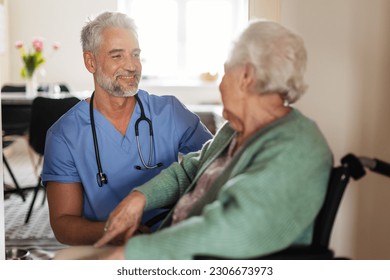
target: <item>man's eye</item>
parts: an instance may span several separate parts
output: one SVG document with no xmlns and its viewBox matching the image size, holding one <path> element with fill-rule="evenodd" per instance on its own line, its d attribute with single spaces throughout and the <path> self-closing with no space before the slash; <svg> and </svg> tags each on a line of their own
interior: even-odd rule
<svg viewBox="0 0 390 280">
<path fill-rule="evenodd" d="M 115 59 L 116 58 L 120 58 L 122 56 L 120 55 L 115 55 L 111 57 Z"/>
</svg>

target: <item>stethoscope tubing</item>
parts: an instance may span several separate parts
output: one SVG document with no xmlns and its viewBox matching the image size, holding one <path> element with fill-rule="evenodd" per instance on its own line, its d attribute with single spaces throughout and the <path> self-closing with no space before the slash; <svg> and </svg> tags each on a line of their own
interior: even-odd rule
<svg viewBox="0 0 390 280">
<path fill-rule="evenodd" d="M 90 99 L 90 117 L 92 133 L 94 145 L 95 154 L 98 171 L 97 178 L 99 187 L 102 187 L 103 184 L 107 184 L 108 183 L 107 176 L 103 173 L 100 158 L 100 156 L 98 144 L 96 132 L 96 128 L 94 119 L 93 106 L 94 96 L 94 92 L 93 92 Z"/>
<path fill-rule="evenodd" d="M 152 122 L 149 118 L 147 118 L 145 114 L 143 105 L 137 93 L 135 97 L 141 111 L 140 116 L 135 123 L 135 133 L 138 153 L 143 166 L 146 170 L 151 169 L 157 168 L 163 166 L 161 162 L 151 166 L 153 150 L 153 144 L 154 140 Z M 95 124 L 93 108 L 94 91 L 91 96 L 90 103 L 90 113 L 91 127 L 93 139 L 96 160 L 98 171 L 97 175 L 97 180 L 99 187 L 102 187 L 103 185 L 108 183 L 108 179 L 106 175 L 103 171 L 100 156 Z M 150 138 L 149 145 L 150 149 L 149 160 L 147 164 L 143 157 L 140 145 L 139 136 L 139 123 L 142 121 L 146 121 L 149 127 L 149 132 Z M 143 170 L 142 166 L 135 166 L 135 169 L 139 170 Z"/>
</svg>

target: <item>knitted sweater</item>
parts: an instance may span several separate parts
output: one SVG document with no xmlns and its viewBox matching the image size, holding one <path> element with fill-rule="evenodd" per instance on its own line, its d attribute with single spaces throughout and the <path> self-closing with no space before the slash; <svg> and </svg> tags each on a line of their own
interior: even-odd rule
<svg viewBox="0 0 390 280">
<path fill-rule="evenodd" d="M 195 255 L 215 255 L 232 258 L 247 258 L 268 254 L 288 247 L 293 244 L 308 244 L 311 240 L 313 223 L 325 197 L 329 174 L 333 164 L 331 152 L 324 138 L 316 125 L 294 108 L 290 113 L 263 128 L 253 135 L 235 155 L 231 162 L 192 211 L 187 219 L 170 227 L 170 216 L 164 221 L 161 230 L 149 235 L 140 235 L 129 239 L 125 246 L 125 258 L 130 259 L 191 259 Z M 192 190 L 200 176 L 213 160 L 217 158 L 230 143 L 235 133 L 227 122 L 218 132 L 213 140 L 206 143 L 200 152 L 188 154 L 180 163 L 174 163 L 150 181 L 136 189 L 146 196 L 146 210 L 173 204 L 185 193 Z"/>
</svg>

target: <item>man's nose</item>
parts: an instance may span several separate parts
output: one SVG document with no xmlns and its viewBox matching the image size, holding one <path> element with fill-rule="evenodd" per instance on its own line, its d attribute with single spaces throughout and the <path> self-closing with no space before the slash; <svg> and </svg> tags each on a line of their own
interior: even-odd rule
<svg viewBox="0 0 390 280">
<path fill-rule="evenodd" d="M 128 56 L 125 60 L 125 68 L 131 71 L 133 71 L 137 70 L 137 69 L 140 64 L 140 63 L 139 59 L 135 58 L 136 57 L 129 55 L 131 56 Z"/>
</svg>

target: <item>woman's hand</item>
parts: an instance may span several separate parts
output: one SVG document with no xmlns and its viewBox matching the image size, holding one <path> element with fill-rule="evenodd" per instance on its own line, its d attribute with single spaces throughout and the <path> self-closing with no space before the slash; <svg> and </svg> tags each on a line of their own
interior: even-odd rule
<svg viewBox="0 0 390 280">
<path fill-rule="evenodd" d="M 96 242 L 94 246 L 96 247 L 100 247 L 106 244 L 116 237 L 120 235 L 124 236 L 124 241 L 130 238 L 134 233 L 139 228 L 144 208 L 146 203 L 146 198 L 141 192 L 135 191 L 130 194 L 122 201 L 118 205 L 111 213 L 107 221 L 104 229 L 104 233 L 103 237 Z"/>
</svg>

